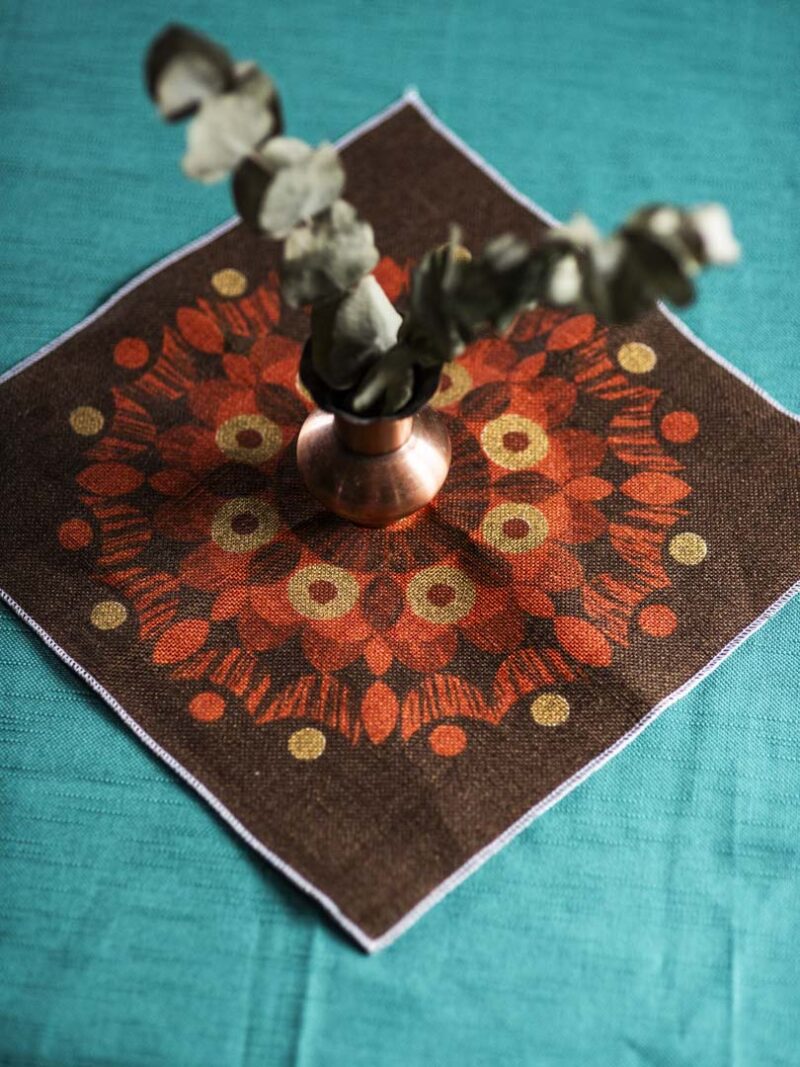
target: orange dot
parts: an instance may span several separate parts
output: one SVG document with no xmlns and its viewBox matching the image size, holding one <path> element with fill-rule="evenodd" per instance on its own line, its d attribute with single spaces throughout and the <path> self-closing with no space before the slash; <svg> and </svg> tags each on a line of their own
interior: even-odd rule
<svg viewBox="0 0 800 1067">
<path fill-rule="evenodd" d="M 462 728 L 456 725 L 443 724 L 434 728 L 430 734 L 428 740 L 430 747 L 436 755 L 444 757 L 451 757 L 459 755 L 465 749 L 467 742 L 466 734 Z"/>
<path fill-rule="evenodd" d="M 70 551 L 76 551 L 89 545 L 93 536 L 91 528 L 88 523 L 80 519 L 71 519 L 62 523 L 58 530 L 58 538 L 62 547 Z"/>
<path fill-rule="evenodd" d="M 653 604 L 643 608 L 639 615 L 638 620 L 640 626 L 643 631 L 653 637 L 668 637 L 676 630 L 678 620 L 674 611 L 665 605 Z"/>
<path fill-rule="evenodd" d="M 192 699 L 189 705 L 189 711 L 193 718 L 201 722 L 212 722 L 221 718 L 225 710 L 225 702 L 223 698 L 214 692 L 206 691 L 198 694 Z"/>
<path fill-rule="evenodd" d="M 202 619 L 188 619 L 175 624 L 165 631 L 159 639 L 153 651 L 153 661 L 159 665 L 175 663 L 186 659 L 200 648 L 205 642 L 209 629 L 209 623 Z"/>
<path fill-rule="evenodd" d="M 696 416 L 688 411 L 678 410 L 665 415 L 661 422 L 661 432 L 666 439 L 674 443 L 688 443 L 696 437 L 699 431 L 699 422 Z"/>
<path fill-rule="evenodd" d="M 149 347 L 142 339 L 128 337 L 123 339 L 117 343 L 114 349 L 114 359 L 117 364 L 128 369 L 137 369 L 145 365 L 149 358 Z"/>
</svg>

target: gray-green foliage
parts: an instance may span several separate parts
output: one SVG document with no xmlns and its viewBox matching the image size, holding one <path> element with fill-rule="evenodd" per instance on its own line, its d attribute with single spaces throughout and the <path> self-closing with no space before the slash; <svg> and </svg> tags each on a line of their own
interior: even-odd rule
<svg viewBox="0 0 800 1067">
<path fill-rule="evenodd" d="M 272 80 L 252 62 L 234 62 L 224 49 L 186 27 L 170 26 L 151 43 L 146 62 L 147 89 L 167 121 L 190 117 L 183 168 L 187 176 L 209 183 L 231 176 L 234 202 L 245 223 L 283 244 L 282 287 L 288 303 L 312 305 L 312 363 L 317 375 L 351 413 L 367 416 L 393 414 L 414 403 L 419 382 L 459 355 L 482 331 L 505 332 L 520 312 L 540 302 L 594 312 L 607 321 L 630 321 L 664 298 L 682 306 L 694 299 L 694 275 L 707 264 L 735 262 L 739 252 L 725 208 L 713 204 L 687 210 L 660 203 L 638 210 L 611 237 L 603 238 L 588 219 L 578 215 L 567 225 L 550 231 L 537 248 L 512 234 L 498 235 L 473 257 L 462 244 L 460 232 L 454 226 L 448 242 L 428 252 L 413 273 L 408 312 L 402 319 L 371 274 L 379 259 L 372 228 L 342 196 L 346 176 L 336 148 L 326 143 L 314 148 L 299 139 L 283 136 L 280 100 Z"/>
</svg>

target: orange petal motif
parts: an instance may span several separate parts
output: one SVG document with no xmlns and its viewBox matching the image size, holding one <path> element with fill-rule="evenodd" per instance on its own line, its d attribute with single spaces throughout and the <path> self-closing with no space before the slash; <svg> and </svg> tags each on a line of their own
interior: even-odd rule
<svg viewBox="0 0 800 1067">
<path fill-rule="evenodd" d="M 657 472 L 646 472 L 631 477 L 621 485 L 621 491 L 631 498 L 643 503 L 652 504 L 671 504 L 686 497 L 692 490 L 682 479 L 669 475 Z"/>
<path fill-rule="evenodd" d="M 249 598 L 253 609 L 265 619 L 273 623 L 284 625 L 297 625 L 298 615 L 287 594 L 287 588 L 285 582 L 278 582 L 269 584 L 249 585 Z"/>
<path fill-rule="evenodd" d="M 204 645 L 209 629 L 209 624 L 205 619 L 186 619 L 171 626 L 158 640 L 153 651 L 153 661 L 160 665 L 176 663 L 186 659 Z"/>
<path fill-rule="evenodd" d="M 546 352 L 538 352 L 521 359 L 510 371 L 509 377 L 512 382 L 519 383 L 532 380 L 538 376 L 544 367 L 546 363 L 547 356 Z"/>
<path fill-rule="evenodd" d="M 552 480 L 562 484 L 578 476 L 590 473 L 600 465 L 606 453 L 606 444 L 600 437 L 589 431 L 568 428 L 555 431 L 549 435 L 549 449 L 547 454 L 537 466 L 539 472 Z"/>
<path fill-rule="evenodd" d="M 231 383 L 247 388 L 252 388 L 256 383 L 253 361 L 249 357 L 233 354 L 226 354 L 223 358 L 223 366 L 228 379 Z"/>
<path fill-rule="evenodd" d="M 251 651 L 263 651 L 277 647 L 291 638 L 296 628 L 284 625 L 276 625 L 267 621 L 255 612 L 249 604 L 244 604 L 237 617 L 237 629 L 242 642 L 245 648 Z"/>
<path fill-rule="evenodd" d="M 197 483 L 197 479 L 187 471 L 174 468 L 167 468 L 157 472 L 149 479 L 150 485 L 160 493 L 169 496 L 182 496 L 189 492 Z"/>
<path fill-rule="evenodd" d="M 574 479 L 565 487 L 565 491 L 572 497 L 579 500 L 592 501 L 603 499 L 613 492 L 613 486 L 603 478 L 591 475 L 585 475 Z"/>
<path fill-rule="evenodd" d="M 506 341 L 500 338 L 485 338 L 477 341 L 476 350 L 472 354 L 473 362 L 480 363 L 498 370 L 504 375 L 508 374 L 518 364 L 518 354 L 515 348 Z"/>
<path fill-rule="evenodd" d="M 474 622 L 464 623 L 464 631 L 471 642 L 479 648 L 492 652 L 502 653 L 521 644 L 524 636 L 524 623 L 520 613 L 513 604 L 509 603 L 499 613 L 486 617 L 480 617 Z M 486 605 L 492 607 L 491 594 L 479 595 L 478 601 Z"/>
<path fill-rule="evenodd" d="M 448 664 L 452 660 L 457 648 L 457 639 L 454 627 L 448 627 L 443 630 L 439 627 L 441 632 L 431 641 L 422 642 L 412 640 L 406 641 L 395 638 L 390 644 L 395 657 L 413 670 L 424 672 L 440 669 Z"/>
<path fill-rule="evenodd" d="M 168 467 L 175 467 L 204 474 L 220 465 L 224 461 L 224 457 L 217 446 L 212 432 L 204 427 L 189 425 L 183 425 L 169 429 L 158 438 L 158 447 L 164 461 Z"/>
<path fill-rule="evenodd" d="M 593 315 L 585 314 L 571 317 L 554 329 L 547 341 L 547 348 L 552 351 L 563 351 L 574 347 L 590 338 L 595 330 L 595 319 Z"/>
<path fill-rule="evenodd" d="M 537 554 L 537 569 L 535 575 L 536 584 L 548 592 L 561 592 L 576 588 L 584 581 L 584 572 L 582 564 L 570 551 L 554 543 L 546 543 Z"/>
<path fill-rule="evenodd" d="M 211 611 L 211 619 L 216 622 L 234 617 L 248 598 L 248 590 L 246 586 L 230 586 L 222 591 L 213 604 Z"/>
<path fill-rule="evenodd" d="M 556 619 L 554 625 L 557 638 L 564 649 L 577 661 L 592 666 L 610 666 L 613 655 L 611 645 L 602 633 L 593 625 L 577 617 L 563 616 Z"/>
<path fill-rule="evenodd" d="M 531 616 L 549 618 L 555 617 L 555 607 L 551 598 L 542 590 L 534 585 L 530 586 L 523 584 L 516 587 L 515 596 L 520 607 Z"/>
<path fill-rule="evenodd" d="M 177 313 L 177 325 L 182 335 L 192 346 L 205 353 L 218 354 L 222 352 L 224 347 L 224 341 L 222 333 L 218 324 L 210 315 L 192 308 L 180 308 Z"/>
<path fill-rule="evenodd" d="M 253 390 L 224 381 L 213 379 L 202 383 L 192 390 L 189 400 L 190 409 L 198 420 L 216 428 L 227 419 L 239 414 L 258 414 L 258 407 Z"/>
<path fill-rule="evenodd" d="M 577 399 L 577 389 L 573 382 L 557 377 L 536 378 L 524 386 L 518 385 L 514 387 L 514 403 L 518 400 L 526 417 L 539 424 L 545 429 L 560 425 L 571 413 Z"/>
<path fill-rule="evenodd" d="M 126 464 L 111 462 L 94 464 L 84 469 L 77 477 L 78 483 L 85 489 L 96 494 L 106 496 L 119 496 L 133 492 L 143 483 L 144 477 L 138 470 Z"/>
<path fill-rule="evenodd" d="M 399 713 L 399 706 L 396 696 L 386 683 L 379 681 L 373 683 L 363 698 L 361 706 L 361 719 L 368 736 L 373 743 L 380 744 L 390 735 L 396 724 Z"/>
<path fill-rule="evenodd" d="M 212 518 L 215 511 L 220 505 L 218 499 L 214 497 L 202 487 L 198 488 L 187 496 L 167 499 L 156 510 L 153 521 L 156 529 L 169 538 L 183 542 L 204 541 L 209 538 Z"/>
<path fill-rule="evenodd" d="M 302 632 L 302 646 L 304 654 L 311 665 L 321 672 L 329 672 L 339 670 L 353 662 L 362 654 L 363 642 L 357 641 L 338 640 L 328 636 L 318 628 L 309 627 Z M 341 624 L 341 620 L 336 620 L 339 629 L 344 630 Z"/>
<path fill-rule="evenodd" d="M 368 666 L 374 675 L 381 676 L 385 674 L 391 666 L 393 659 L 392 653 L 385 641 L 378 637 L 375 637 L 367 643 L 364 654 Z"/>
<path fill-rule="evenodd" d="M 575 500 L 563 493 L 558 493 L 540 504 L 539 508 L 547 520 L 549 535 L 568 544 L 588 543 L 604 533 L 608 525 L 607 519 L 602 511 L 593 504 L 582 500 Z"/>
</svg>

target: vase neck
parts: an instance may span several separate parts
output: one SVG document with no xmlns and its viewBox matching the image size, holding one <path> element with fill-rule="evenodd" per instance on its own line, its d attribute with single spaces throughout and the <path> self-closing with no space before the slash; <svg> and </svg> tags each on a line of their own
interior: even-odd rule
<svg viewBox="0 0 800 1067">
<path fill-rule="evenodd" d="M 408 440 L 412 432 L 413 416 L 397 419 L 379 418 L 369 422 L 356 422 L 337 414 L 335 418 L 335 429 L 337 434 L 348 449 L 359 454 L 374 455 L 386 454 L 397 450 Z"/>
</svg>

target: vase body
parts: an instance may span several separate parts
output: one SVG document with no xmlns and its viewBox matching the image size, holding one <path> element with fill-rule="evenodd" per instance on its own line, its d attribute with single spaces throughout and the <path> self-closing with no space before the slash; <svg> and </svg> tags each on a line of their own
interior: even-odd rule
<svg viewBox="0 0 800 1067">
<path fill-rule="evenodd" d="M 361 420 L 317 410 L 308 415 L 297 439 L 297 458 L 299 470 L 309 491 L 331 511 L 350 521 L 366 526 L 385 526 L 419 510 L 433 499 L 447 476 L 451 458 L 450 440 L 444 423 L 433 409 L 426 407 L 417 413 L 401 418 L 384 418 Z"/>
</svg>

